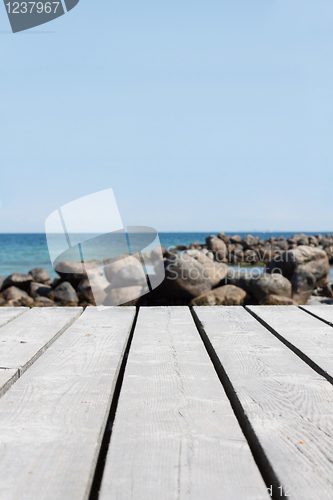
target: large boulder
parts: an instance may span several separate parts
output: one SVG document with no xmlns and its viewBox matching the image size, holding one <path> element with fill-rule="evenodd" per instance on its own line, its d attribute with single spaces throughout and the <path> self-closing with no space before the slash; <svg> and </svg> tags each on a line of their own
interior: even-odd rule
<svg viewBox="0 0 333 500">
<path fill-rule="evenodd" d="M 195 298 L 191 301 L 190 305 L 206 306 L 217 305 L 243 305 L 246 296 L 246 292 L 242 289 L 238 287 L 231 285 L 224 285 L 199 296 Z"/>
<path fill-rule="evenodd" d="M 63 282 L 67 282 L 71 283 L 75 288 L 82 279 L 86 277 L 88 271 L 96 272 L 98 274 L 103 274 L 103 270 L 94 263 L 87 262 L 83 264 L 81 262 L 67 261 L 63 261 L 56 264 L 55 270 L 59 275 Z"/>
<path fill-rule="evenodd" d="M 212 286 L 215 287 L 223 280 L 224 280 L 227 273 L 229 269 L 228 265 L 224 263 L 214 261 L 206 254 L 205 254 L 204 250 L 191 249 L 186 251 L 186 254 L 198 261 L 203 266 L 205 270 L 205 274 L 210 281 Z"/>
<path fill-rule="evenodd" d="M 183 304 L 188 304 L 193 298 L 211 290 L 212 286 L 207 274 L 205 267 L 197 260 L 186 253 L 174 255 L 164 262 L 165 272 L 165 278 L 163 282 L 144 299 L 143 304 L 147 303 L 156 305 Z"/>
<path fill-rule="evenodd" d="M 292 282 L 292 298 L 300 304 L 304 304 L 311 294 L 313 289 L 317 287 L 325 287 L 329 282 L 329 262 L 327 254 L 324 250 L 314 247 L 300 245 L 300 246 L 282 253 L 266 264 L 266 269 L 268 273 L 283 273 L 281 274 Z"/>
<path fill-rule="evenodd" d="M 206 238 L 206 242 L 208 250 L 212 251 L 217 261 L 222 262 L 227 259 L 226 258 L 227 254 L 227 249 L 226 245 L 223 240 L 214 235 L 210 235 L 210 236 Z"/>
<path fill-rule="evenodd" d="M 242 240 L 240 236 L 238 235 L 234 235 L 230 237 L 230 242 L 234 244 L 240 244 Z"/>
<path fill-rule="evenodd" d="M 241 241 L 242 245 L 243 245 L 244 249 L 251 248 L 257 245 L 258 245 L 259 239 L 259 238 L 249 234 L 250 235 L 245 236 Z"/>
<path fill-rule="evenodd" d="M 131 273 L 131 270 L 133 273 L 134 268 L 140 272 L 140 269 L 143 274 L 143 268 L 138 254 L 132 255 L 126 254 L 120 255 L 117 258 L 104 261 L 104 271 L 107 281 L 112 284 L 114 280 L 119 271 L 125 272 L 125 279 L 127 279 Z M 126 268 L 130 269 L 126 275 Z M 129 284 L 128 286 L 133 286 Z"/>
<path fill-rule="evenodd" d="M 29 297 L 28 293 L 23 290 L 19 288 L 14 286 L 10 286 L 3 291 L 1 295 L 2 295 L 3 299 L 7 302 L 11 300 L 27 299 Z"/>
<path fill-rule="evenodd" d="M 8 288 L 13 286 L 25 291 L 28 291 L 30 287 L 30 283 L 34 280 L 30 274 L 25 274 L 21 273 L 17 272 L 19 273 L 14 273 L 7 277 L 4 281 L 1 289 L 2 291 Z"/>
<path fill-rule="evenodd" d="M 0 291 L 2 287 L 2 285 L 5 279 L 1 276 L 0 277 Z"/>
<path fill-rule="evenodd" d="M 142 265 L 138 266 L 139 265 L 127 265 L 119 270 L 112 279 L 111 284 L 113 288 L 120 288 L 132 286 L 143 286 L 147 284 L 147 278 Z"/>
<path fill-rule="evenodd" d="M 77 306 L 79 300 L 76 291 L 70 283 L 65 281 L 59 285 L 49 294 L 49 298 L 58 302 L 62 305 L 71 306 Z"/>
<path fill-rule="evenodd" d="M 51 279 L 49 274 L 44 268 L 40 268 L 38 267 L 29 271 L 29 273 L 32 277 L 34 282 L 50 285 L 51 283 Z"/>
<path fill-rule="evenodd" d="M 295 270 L 291 278 L 291 282 L 293 291 L 292 297 L 297 303 L 302 305 L 306 304 L 312 293 L 314 289 L 316 284 L 316 280 L 314 274 L 304 266 L 298 266 Z"/>
<path fill-rule="evenodd" d="M 287 279 L 280 274 L 269 274 L 265 273 L 261 274 L 253 270 L 245 271 L 234 271 L 233 269 L 229 269 L 226 278 L 226 282 L 243 289 L 248 294 L 254 298 L 257 303 L 261 301 L 265 296 L 274 294 L 275 295 L 291 297 L 292 290 L 292 286 L 288 279 Z"/>
<path fill-rule="evenodd" d="M 271 274 L 263 273 L 260 277 L 251 281 L 250 292 L 259 302 L 269 295 L 273 295 L 287 297 L 291 298 L 292 292 L 292 285 L 289 280 L 280 274 Z"/>
</svg>

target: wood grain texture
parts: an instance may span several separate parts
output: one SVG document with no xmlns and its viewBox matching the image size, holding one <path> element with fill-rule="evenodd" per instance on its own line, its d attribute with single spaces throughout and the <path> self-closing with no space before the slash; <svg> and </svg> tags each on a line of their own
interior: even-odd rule
<svg viewBox="0 0 333 500">
<path fill-rule="evenodd" d="M 22 307 L 0 307 L 0 327 L 4 326 L 4 325 L 13 320 L 22 314 L 30 310 L 28 309 L 30 308 Z"/>
<path fill-rule="evenodd" d="M 333 330 L 330 326 L 295 306 L 247 306 L 251 311 L 273 329 L 277 333 L 321 368 L 329 377 L 333 377 Z"/>
<path fill-rule="evenodd" d="M 99 312 L 94 308 L 87 308 L 80 318 L 68 329 L 49 348 L 10 389 L 0 400 L 0 498 L 7 500 L 77 500 L 86 499 L 88 495 L 119 369 L 135 312 L 135 308 L 113 308 Z"/>
<path fill-rule="evenodd" d="M 9 322 L 4 326 L 0 328 L 0 368 L 18 368 L 21 375 L 82 313 L 82 307 L 60 307 L 58 308 L 33 308 Z"/>
<path fill-rule="evenodd" d="M 268 499 L 267 490 L 228 400 L 196 328 L 189 309 L 185 307 L 148 307 L 140 310 L 127 363 L 106 463 L 99 500 L 159 500 L 182 499 L 237 500 Z"/>
<path fill-rule="evenodd" d="M 243 307 L 214 307 L 195 307 L 194 309 L 234 389 L 235 393 L 263 449 L 279 480 L 291 499 L 304 500 L 316 499 L 331 500 L 333 492 L 333 386 L 313 370 L 255 319 Z"/>
<path fill-rule="evenodd" d="M 333 307 L 329 305 L 319 305 L 309 306 L 303 305 L 305 306 L 299 306 L 300 308 L 322 320 L 323 320 L 332 326 L 333 326 Z"/>
</svg>

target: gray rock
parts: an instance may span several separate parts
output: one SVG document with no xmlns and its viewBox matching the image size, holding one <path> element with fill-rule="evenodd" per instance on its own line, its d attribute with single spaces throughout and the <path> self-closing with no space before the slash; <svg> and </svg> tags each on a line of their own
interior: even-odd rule
<svg viewBox="0 0 333 500">
<path fill-rule="evenodd" d="M 254 270 L 244 271 L 235 271 L 230 268 L 225 279 L 227 283 L 241 288 L 251 296 L 258 302 L 268 295 L 277 295 L 291 297 L 292 287 L 290 282 L 280 274 L 269 274 L 265 273 L 263 274 L 255 273 Z"/>
<path fill-rule="evenodd" d="M 13 273 L 5 279 L 2 285 L 1 291 L 13 286 L 25 291 L 28 291 L 30 287 L 30 283 L 31 283 L 33 279 L 31 275 L 27 274 L 19 273 Z"/>
<path fill-rule="evenodd" d="M 35 307 L 54 307 L 58 305 L 53 301 L 46 297 L 40 296 L 34 300 L 34 303 Z"/>
<path fill-rule="evenodd" d="M 328 258 L 331 265 L 333 262 L 333 245 L 328 245 L 330 246 L 326 246 L 325 245 L 324 250 L 328 257 Z"/>
<path fill-rule="evenodd" d="M 258 250 L 258 257 L 261 262 L 267 262 L 271 260 L 275 257 L 275 252 L 271 249 L 273 248 L 265 246 L 259 249 Z"/>
<path fill-rule="evenodd" d="M 329 263 L 327 255 L 325 251 L 315 247 L 305 246 L 300 245 L 296 248 L 283 253 L 275 258 L 266 265 L 267 271 L 272 273 L 276 272 L 280 272 L 292 282 L 292 298 L 300 304 L 305 304 L 307 300 L 311 295 L 314 288 L 327 286 L 329 282 Z"/>
<path fill-rule="evenodd" d="M 310 236 L 309 239 L 309 244 L 311 245 L 318 246 L 319 243 L 317 238 L 314 236 Z"/>
<path fill-rule="evenodd" d="M 206 306 L 217 305 L 243 305 L 246 296 L 246 292 L 242 289 L 232 285 L 224 285 L 199 296 L 195 298 L 191 301 L 190 305 Z"/>
<path fill-rule="evenodd" d="M 58 277 L 54 279 L 51 285 L 53 289 L 55 288 L 63 282 L 63 279 L 59 277 Z"/>
<path fill-rule="evenodd" d="M 208 250 L 211 250 L 214 254 L 217 261 L 221 262 L 226 259 L 227 253 L 227 248 L 225 243 L 221 239 L 214 235 L 210 235 L 210 236 L 206 238 L 206 242 Z"/>
<path fill-rule="evenodd" d="M 32 277 L 34 282 L 50 285 L 51 283 L 51 279 L 48 272 L 43 268 L 35 268 L 30 271 L 29 272 L 29 273 Z"/>
<path fill-rule="evenodd" d="M 5 305 L 8 307 L 32 307 L 34 304 L 34 298 L 33 300 L 30 296 L 26 296 L 28 297 L 24 297 L 15 299 L 10 299 Z"/>
<path fill-rule="evenodd" d="M 311 268 L 311 272 L 315 272 L 317 282 L 317 286 L 325 286 L 329 281 L 329 265 L 327 255 L 325 251 L 317 248 L 306 246 L 299 246 L 296 248 L 282 253 L 266 264 L 266 268 L 267 272 L 282 272 L 283 276 L 291 279 L 293 273 L 298 266 L 302 265 Z M 321 281 L 325 284 L 320 284 Z"/>
<path fill-rule="evenodd" d="M 133 255 L 123 254 L 125 255 L 120 255 L 115 259 L 111 260 L 111 259 L 107 262 L 105 262 L 104 271 L 107 281 L 112 284 L 115 277 L 119 271 L 128 267 L 132 268 L 136 267 L 143 272 L 143 268 L 138 254 Z"/>
<path fill-rule="evenodd" d="M 230 242 L 234 244 L 240 244 L 242 240 L 240 236 L 238 235 L 234 235 L 230 237 Z"/>
<path fill-rule="evenodd" d="M 32 282 L 30 285 L 30 296 L 34 298 L 41 297 L 48 297 L 49 293 L 52 291 L 52 287 L 48 285 L 39 283 Z"/>
<path fill-rule="evenodd" d="M 259 278 L 259 274 L 254 274 L 250 272 L 244 271 L 236 271 L 232 269 L 229 269 L 225 279 L 227 284 L 230 284 L 243 289 L 246 292 L 250 294 L 251 293 L 252 281 Z"/>
<path fill-rule="evenodd" d="M 131 265 L 126 266 L 122 268 L 116 273 L 112 279 L 111 284 L 113 288 L 120 288 L 132 286 L 142 286 L 147 285 L 147 279 L 144 271 L 142 265 L 138 266 L 139 265 Z"/>
<path fill-rule="evenodd" d="M 259 238 L 249 234 L 250 235 L 245 236 L 241 241 L 242 245 L 243 245 L 244 249 L 251 248 L 257 245 Z"/>
<path fill-rule="evenodd" d="M 259 259 L 258 254 L 255 250 L 251 249 L 247 249 L 244 251 L 244 255 L 243 259 L 245 263 L 252 264 L 256 263 Z"/>
<path fill-rule="evenodd" d="M 313 291 L 315 287 L 316 280 L 314 274 L 307 269 L 303 266 L 299 266 L 294 272 L 291 278 L 292 289 L 293 293 L 292 295 L 294 300 L 299 304 L 306 304 Z"/>
<path fill-rule="evenodd" d="M 77 305 L 79 300 L 76 291 L 70 283 L 65 281 L 59 285 L 49 294 L 49 298 L 64 305 Z"/>
<path fill-rule="evenodd" d="M 165 261 L 165 270 L 166 278 L 157 290 L 162 289 L 163 296 L 166 298 L 189 301 L 193 298 L 211 290 L 212 286 L 210 281 L 207 277 L 207 274 L 204 266 L 195 259 L 185 253 L 181 255 L 176 255 L 174 259 Z"/>
<path fill-rule="evenodd" d="M 28 293 L 23 290 L 19 288 L 14 286 L 11 286 L 7 288 L 2 292 L 2 296 L 6 302 L 10 301 L 11 300 L 15 300 L 22 299 L 22 298 L 26 299 L 29 297 Z"/>
<path fill-rule="evenodd" d="M 223 281 L 230 267 L 227 264 L 214 261 L 209 257 L 205 254 L 203 250 L 200 251 L 196 249 L 191 249 L 187 251 L 186 250 L 186 254 L 198 261 L 204 267 L 205 271 L 205 275 L 210 282 L 213 287 L 215 287 Z"/>
<path fill-rule="evenodd" d="M 167 251 L 166 247 L 162 246 L 156 248 L 151 251 L 151 258 L 152 262 L 160 260 L 160 255 L 162 252 L 162 256 L 165 256 L 167 252 Z"/>
<path fill-rule="evenodd" d="M 282 250 L 287 250 L 289 249 L 289 245 L 287 241 L 284 239 L 280 240 L 277 240 L 276 242 L 276 246 Z"/>
<path fill-rule="evenodd" d="M 2 285 L 5 279 L 1 276 L 0 277 L 0 291 L 2 287 Z"/>
<path fill-rule="evenodd" d="M 83 278 L 87 276 L 87 271 L 93 271 L 97 273 L 103 274 L 102 269 L 98 267 L 95 263 L 87 262 L 83 265 L 81 262 L 63 261 L 56 265 L 55 270 L 58 273 L 62 280 L 70 283 L 75 287 L 76 287 Z"/>
<path fill-rule="evenodd" d="M 224 241 L 225 241 L 225 238 L 226 236 L 224 232 L 220 232 L 217 236 L 219 238 Z"/>
<path fill-rule="evenodd" d="M 257 279 L 252 279 L 250 286 L 250 292 L 259 302 L 269 295 L 273 295 L 287 297 L 291 298 L 292 292 L 292 286 L 289 280 L 280 274 L 270 274 L 264 273 Z"/>
</svg>

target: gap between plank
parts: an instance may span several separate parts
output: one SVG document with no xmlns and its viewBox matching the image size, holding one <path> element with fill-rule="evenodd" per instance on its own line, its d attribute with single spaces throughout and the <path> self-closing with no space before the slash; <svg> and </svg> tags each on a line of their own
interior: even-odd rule
<svg viewBox="0 0 333 500">
<path fill-rule="evenodd" d="M 288 500 L 288 497 L 284 491 L 281 491 L 281 484 L 259 441 L 244 410 L 229 378 L 205 331 L 203 326 L 195 311 L 190 306 L 190 310 L 196 326 L 217 374 L 229 400 L 237 420 L 248 443 L 253 456 L 267 488 L 272 487 L 272 494 L 271 499 L 278 500 L 282 497 Z"/>
<path fill-rule="evenodd" d="M 139 307 L 137 307 L 128 340 L 119 372 L 112 399 L 110 410 L 101 444 L 100 450 L 97 461 L 91 488 L 90 494 L 88 498 L 90 500 L 98 500 L 99 494 L 104 472 L 106 461 L 108 451 L 112 434 L 112 431 L 117 409 L 119 399 L 129 352 L 131 345 L 136 325 L 139 312 Z"/>
<path fill-rule="evenodd" d="M 329 382 L 333 385 L 333 377 L 331 376 L 318 365 L 310 358 L 304 353 L 294 345 L 287 340 L 267 323 L 259 316 L 253 311 L 249 309 L 245 305 L 245 309 L 260 323 L 277 338 L 299 357 L 303 361 L 307 364 L 316 372 L 323 377 Z"/>
<path fill-rule="evenodd" d="M 298 306 L 299 308 L 300 309 L 305 312 L 328 325 L 332 327 L 333 327 L 333 323 L 319 316 L 315 315 L 316 314 L 308 310 L 303 308 L 302 306 Z"/>
</svg>

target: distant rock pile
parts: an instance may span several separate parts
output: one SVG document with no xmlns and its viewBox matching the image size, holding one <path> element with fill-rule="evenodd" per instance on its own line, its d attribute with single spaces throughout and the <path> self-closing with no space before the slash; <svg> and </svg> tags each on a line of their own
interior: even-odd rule
<svg viewBox="0 0 333 500">
<path fill-rule="evenodd" d="M 225 305 L 259 304 L 266 305 L 297 305 L 316 300 L 333 304 L 333 293 L 329 275 L 329 263 L 333 264 L 333 235 L 313 235 L 299 234 L 287 239 L 282 237 L 263 240 L 250 234 L 242 238 L 238 235 L 228 236 L 221 234 L 207 236 L 205 244 L 194 242 L 187 246 L 183 245 L 167 249 L 163 247 L 163 261 L 156 260 L 153 252 L 146 252 L 145 259 L 157 270 L 160 265 L 164 267 L 165 279 L 156 289 L 148 293 L 146 278 L 138 256 L 122 255 L 110 268 L 106 265 L 113 260 L 109 258 L 98 266 L 88 262 L 84 267 L 78 262 L 59 262 L 55 269 L 59 276 L 52 283 L 49 275 L 45 269 L 39 268 L 32 269 L 28 274 L 14 273 L 5 279 L 0 277 L 0 306 L 21 306 L 38 307 L 90 305 L 100 304 L 107 305 L 119 304 L 128 305 Z M 234 270 L 237 265 L 246 266 L 246 270 Z M 263 273 L 258 273 L 258 266 L 263 266 Z"/>
</svg>

